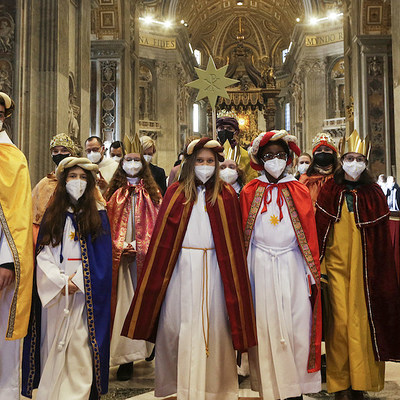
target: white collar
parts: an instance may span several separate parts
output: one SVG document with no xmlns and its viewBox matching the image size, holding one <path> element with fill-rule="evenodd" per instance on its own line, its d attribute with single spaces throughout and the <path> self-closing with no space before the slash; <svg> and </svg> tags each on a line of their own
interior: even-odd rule
<svg viewBox="0 0 400 400">
<path fill-rule="evenodd" d="M 3 130 L 1 131 L 0 132 L 0 143 L 3 144 L 13 144 L 6 132 L 7 131 Z"/>
<path fill-rule="evenodd" d="M 294 181 L 296 180 L 292 174 L 287 174 L 276 183 L 285 183 L 289 182 Z M 270 183 L 264 172 L 262 175 L 255 179 L 261 180 L 259 181 L 266 183 Z"/>
</svg>

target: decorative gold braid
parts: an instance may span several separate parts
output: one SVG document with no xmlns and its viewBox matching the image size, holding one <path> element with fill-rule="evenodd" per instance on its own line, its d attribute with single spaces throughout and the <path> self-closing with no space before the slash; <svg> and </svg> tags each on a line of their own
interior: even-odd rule
<svg viewBox="0 0 400 400">
<path fill-rule="evenodd" d="M 17 248 L 11 234 L 9 227 L 7 223 L 1 203 L 0 204 L 0 223 L 3 231 L 7 240 L 9 246 L 11 250 L 14 262 L 15 280 L 15 289 L 11 303 L 8 324 L 6 335 L 6 338 L 12 338 L 14 330 L 15 319 L 16 317 L 17 300 L 20 282 L 21 270 L 20 265 L 20 261 Z"/>
<path fill-rule="evenodd" d="M 244 234 L 244 241 L 246 254 L 247 254 L 254 225 L 264 194 L 266 187 L 264 186 L 259 186 L 257 189 L 253 200 L 251 206 L 246 223 Z"/>
<path fill-rule="evenodd" d="M 91 280 L 90 273 L 89 262 L 87 249 L 86 240 L 81 234 L 80 237 L 80 241 L 82 258 L 83 274 L 84 276 L 85 294 L 87 310 L 87 318 L 90 340 L 93 352 L 94 363 L 94 367 L 96 386 L 99 394 L 101 392 L 101 384 L 100 361 L 100 355 L 95 333 L 94 313 L 93 306 L 93 300 Z"/>
</svg>

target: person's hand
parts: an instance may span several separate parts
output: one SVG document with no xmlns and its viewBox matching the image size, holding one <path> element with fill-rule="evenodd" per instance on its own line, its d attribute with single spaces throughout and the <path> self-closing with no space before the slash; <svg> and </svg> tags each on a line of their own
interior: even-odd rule
<svg viewBox="0 0 400 400">
<path fill-rule="evenodd" d="M 97 179 L 97 185 L 99 186 L 100 190 L 104 191 L 108 186 L 108 185 L 105 179 L 101 176 Z"/>
<path fill-rule="evenodd" d="M 1 268 L 0 266 L 0 290 L 3 290 L 13 282 L 15 278 L 15 272 L 12 270 L 7 269 L 5 268 Z"/>
<path fill-rule="evenodd" d="M 72 281 L 73 277 L 77 274 L 75 272 L 73 275 L 69 276 L 68 281 L 68 294 L 71 294 L 69 295 L 76 293 L 79 289 Z M 65 285 L 61 292 L 64 297 L 65 295 Z"/>
<path fill-rule="evenodd" d="M 124 257 L 129 261 L 127 262 L 132 262 L 135 260 L 137 251 L 133 248 L 133 246 L 129 243 L 127 247 L 123 250 L 122 255 Z"/>
</svg>

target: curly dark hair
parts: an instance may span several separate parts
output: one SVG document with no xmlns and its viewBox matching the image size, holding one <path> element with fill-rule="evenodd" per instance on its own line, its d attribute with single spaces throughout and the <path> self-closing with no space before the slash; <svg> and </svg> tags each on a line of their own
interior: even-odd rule
<svg viewBox="0 0 400 400">
<path fill-rule="evenodd" d="M 160 202 L 162 197 L 159 190 L 158 186 L 153 177 L 148 164 L 145 160 L 142 154 L 140 156 L 143 167 L 137 176 L 143 180 L 144 186 L 154 204 L 158 204 Z M 105 197 L 108 202 L 113 194 L 120 188 L 125 186 L 127 189 L 127 175 L 122 166 L 125 158 L 122 158 L 109 184 L 109 187 L 106 193 Z"/>
<path fill-rule="evenodd" d="M 306 172 L 307 177 L 308 176 L 319 175 L 318 169 L 317 171 L 318 166 L 316 162 L 314 156 L 312 160 L 312 161 Z M 332 171 L 333 173 L 336 171 L 340 164 L 339 163 L 338 157 L 336 152 L 333 152 L 333 158 Z"/>
<path fill-rule="evenodd" d="M 97 237 L 102 230 L 102 222 L 97 207 L 97 203 L 95 197 L 96 184 L 95 179 L 91 172 L 87 170 L 87 186 L 83 195 L 76 203 L 73 203 L 66 189 L 66 181 L 69 171 L 77 166 L 64 170 L 58 181 L 54 194 L 45 214 L 41 225 L 39 243 L 41 245 L 51 245 L 54 247 L 61 243 L 63 236 L 64 227 L 66 216 L 66 211 L 70 208 L 72 208 L 76 217 L 78 226 L 79 233 L 86 238 L 91 235 L 93 240 Z"/>
</svg>

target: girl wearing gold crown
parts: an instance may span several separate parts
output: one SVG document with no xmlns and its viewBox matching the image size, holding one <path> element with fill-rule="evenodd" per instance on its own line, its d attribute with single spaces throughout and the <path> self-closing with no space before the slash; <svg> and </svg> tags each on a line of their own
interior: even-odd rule
<svg viewBox="0 0 400 400">
<path fill-rule="evenodd" d="M 315 204 L 319 193 L 324 183 L 332 177 L 334 172 L 338 165 L 337 154 L 337 149 L 331 137 L 328 133 L 318 133 L 314 138 L 312 142 L 313 147 L 312 151 L 313 159 L 306 172 L 300 176 L 299 181 L 307 186 L 308 190 L 309 189 L 315 212 Z"/>
<path fill-rule="evenodd" d="M 193 141 L 187 146 L 179 180 L 170 186 L 166 193 L 157 219 L 144 266 L 144 270 L 127 317 L 122 333 L 132 338 L 156 341 L 155 374 L 155 397 L 164 397 L 177 393 L 178 400 L 236 400 L 238 395 L 238 384 L 235 350 L 245 351 L 256 343 L 254 315 L 249 281 L 247 272 L 237 195 L 231 186 L 223 183 L 219 178 L 219 161 L 223 161 L 222 148 L 217 141 L 205 137 Z"/>
<path fill-rule="evenodd" d="M 321 257 L 321 275 L 327 283 L 330 311 L 326 330 L 327 376 L 327 387 L 329 392 L 335 392 L 335 400 L 364 399 L 363 391 L 381 391 L 384 385 L 384 361 L 400 361 L 400 342 L 397 337 L 400 330 L 400 292 L 397 281 L 388 226 L 389 212 L 384 194 L 367 169 L 367 158 L 369 150 L 369 144 L 359 138 L 356 130 L 346 141 L 347 146 L 341 158 L 341 164 L 333 178 L 322 187 L 316 206 L 316 217 Z"/>
<path fill-rule="evenodd" d="M 110 221 L 113 244 L 113 285 L 111 305 L 112 337 L 111 341 L 110 362 L 111 366 L 120 365 L 117 374 L 117 379 L 122 381 L 130 379 L 133 374 L 133 362 L 144 359 L 150 355 L 153 345 L 144 341 L 134 341 L 121 336 L 122 326 L 135 292 L 150 241 L 161 200 L 161 194 L 143 154 L 143 150 L 139 139 L 136 134 L 133 144 L 127 147 L 128 152 L 120 161 L 117 169 L 111 181 L 107 195 L 107 208 Z"/>
</svg>

